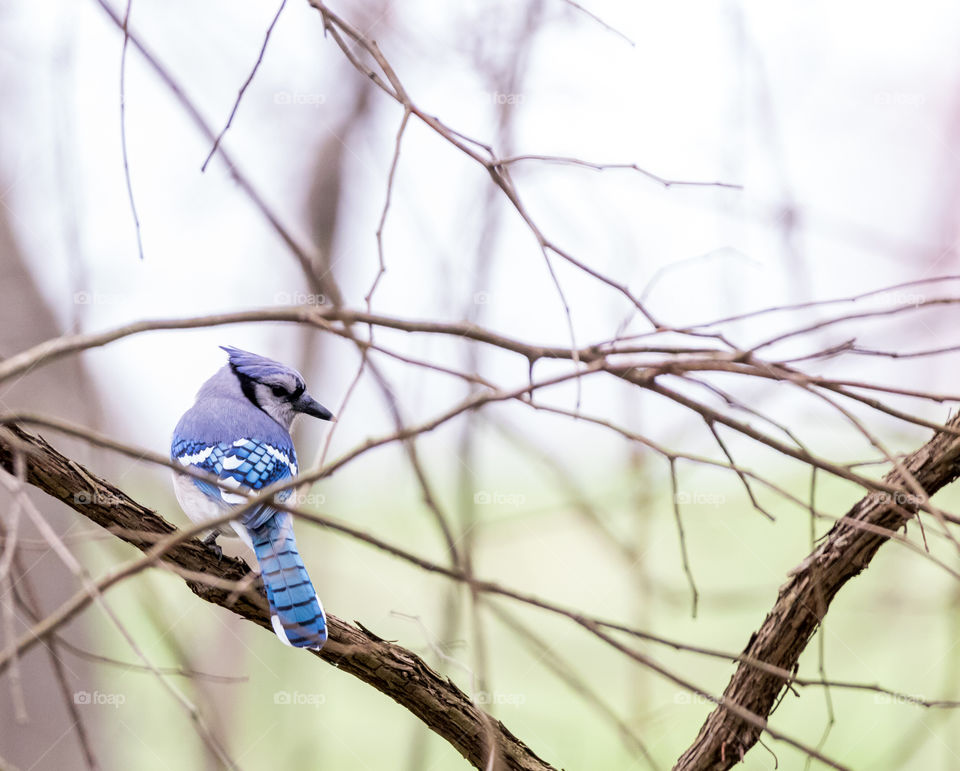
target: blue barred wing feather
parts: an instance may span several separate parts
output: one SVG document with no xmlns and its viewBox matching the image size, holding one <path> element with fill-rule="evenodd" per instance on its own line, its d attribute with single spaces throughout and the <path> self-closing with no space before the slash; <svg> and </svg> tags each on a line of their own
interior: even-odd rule
<svg viewBox="0 0 960 771">
<path fill-rule="evenodd" d="M 194 467 L 219 477 L 229 489 L 223 489 L 204 480 L 193 480 L 193 484 L 210 499 L 226 506 L 235 506 L 246 502 L 246 496 L 229 490 L 245 491 L 255 493 L 280 481 L 295 476 L 297 472 L 296 454 L 292 446 L 278 448 L 264 442 L 243 438 L 230 443 L 223 442 L 216 444 L 186 440 L 175 443 L 172 449 L 172 457 L 182 465 Z M 242 519 L 244 525 L 251 529 L 262 526 L 277 511 L 267 506 L 259 506 L 245 513 Z M 284 501 L 290 496 L 291 490 L 285 490 L 277 495 L 277 500 Z"/>
</svg>

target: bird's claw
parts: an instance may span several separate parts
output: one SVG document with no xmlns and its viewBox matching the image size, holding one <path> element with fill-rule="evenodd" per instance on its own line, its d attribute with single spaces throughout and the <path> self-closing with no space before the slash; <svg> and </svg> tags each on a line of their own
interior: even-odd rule
<svg viewBox="0 0 960 771">
<path fill-rule="evenodd" d="M 220 533 L 215 530 L 208 534 L 201 542 L 213 552 L 217 557 L 218 563 L 222 561 L 223 554 L 222 549 L 217 543 L 216 540 Z"/>
</svg>

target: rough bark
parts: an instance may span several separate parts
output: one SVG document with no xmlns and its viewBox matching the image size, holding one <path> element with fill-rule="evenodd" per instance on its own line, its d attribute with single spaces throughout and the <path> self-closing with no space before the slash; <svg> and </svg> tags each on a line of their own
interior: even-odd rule
<svg viewBox="0 0 960 771">
<path fill-rule="evenodd" d="M 495 768 L 525 771 L 544 771 L 552 768 L 498 721 L 483 712 L 453 682 L 430 669 L 419 656 L 398 645 L 383 640 L 366 629 L 329 616 L 330 638 L 318 657 L 371 685 L 413 713 L 478 768 L 488 768 L 491 736 L 495 742 Z M 60 500 L 79 513 L 145 552 L 155 546 L 158 537 L 174 533 L 177 529 L 161 517 L 132 500 L 125 493 L 52 448 L 43 439 L 14 425 L 0 430 L 0 465 L 11 472 L 15 452 L 22 452 L 27 460 L 27 482 Z M 245 562 L 224 556 L 221 562 L 195 538 L 170 547 L 161 560 L 179 568 L 229 582 L 239 582 L 250 576 Z M 185 582 L 198 597 L 225 608 L 266 629 L 271 629 L 265 598 L 258 578 L 253 592 L 237 593 L 227 588 L 185 578 Z"/>
<path fill-rule="evenodd" d="M 751 637 L 744 651 L 746 657 L 768 663 L 792 672 L 801 654 L 817 630 L 833 599 L 842 587 L 865 569 L 892 532 L 901 528 L 916 514 L 917 500 L 896 470 L 885 476 L 884 480 L 905 490 L 897 496 L 882 492 L 871 493 L 860 500 L 839 520 L 815 549 L 791 573 L 763 624 Z M 761 729 L 744 721 L 719 705 L 708 717 L 694 742 L 678 760 L 674 771 L 721 771 L 738 763 L 759 738 Z M 903 464 L 929 496 L 960 476 L 960 437 L 939 432 L 928 442 L 904 460 Z M 787 680 L 741 661 L 724 692 L 724 697 L 763 718 L 768 718 Z M 960 427 L 959 414 L 947 424 L 954 429 Z"/>
</svg>

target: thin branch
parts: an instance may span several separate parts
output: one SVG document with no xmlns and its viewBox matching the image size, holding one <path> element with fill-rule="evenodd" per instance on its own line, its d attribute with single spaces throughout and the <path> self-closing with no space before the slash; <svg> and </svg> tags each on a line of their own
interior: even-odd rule
<svg viewBox="0 0 960 771">
<path fill-rule="evenodd" d="M 743 185 L 718 181 L 697 181 L 673 179 L 661 176 L 647 170 L 634 163 L 601 163 L 588 161 L 574 157 L 528 154 L 497 159 L 493 162 L 499 166 L 506 166 L 525 161 L 538 161 L 547 163 L 577 166 L 597 171 L 612 170 L 633 170 L 666 188 L 677 187 L 713 187 L 737 190 L 743 190 Z"/>
<path fill-rule="evenodd" d="M 579 676 L 576 668 L 572 662 L 564 658 L 542 637 L 512 614 L 492 602 L 486 605 L 504 625 L 525 644 L 531 654 L 614 727 L 630 752 L 642 757 L 650 768 L 655 769 L 659 767 L 645 743 L 624 720 L 619 717 L 614 710 L 593 687 L 588 678 Z"/>
<path fill-rule="evenodd" d="M 690 565 L 680 508 L 680 496 L 677 478 L 675 459 L 669 459 L 673 511 L 677 531 L 683 570 L 686 576 L 691 592 L 691 617 L 696 619 L 699 595 Z"/>
<path fill-rule="evenodd" d="M 127 0 L 126 10 L 121 27 L 123 31 L 123 40 L 120 65 L 120 126 L 121 134 L 120 138 L 125 181 L 131 212 L 134 223 L 139 256 L 142 261 L 144 256 L 141 233 L 141 228 L 133 191 L 128 155 L 126 131 L 126 88 L 125 84 L 126 74 L 127 48 L 130 38 L 128 27 L 132 4 L 132 0 Z"/>
<path fill-rule="evenodd" d="M 584 14 L 608 31 L 616 35 L 628 43 L 631 47 L 635 47 L 636 43 L 622 32 L 609 24 L 592 12 L 573 0 L 563 0 L 566 4 Z"/>
<path fill-rule="evenodd" d="M 252 82 L 262 62 L 272 33 L 288 0 L 281 0 L 280 5 L 266 31 L 260 51 L 251 71 L 239 91 L 226 123 L 214 141 L 213 145 L 201 167 L 201 172 L 205 172 L 209 163 L 217 151 L 224 136 L 231 126 L 245 92 Z"/>
</svg>

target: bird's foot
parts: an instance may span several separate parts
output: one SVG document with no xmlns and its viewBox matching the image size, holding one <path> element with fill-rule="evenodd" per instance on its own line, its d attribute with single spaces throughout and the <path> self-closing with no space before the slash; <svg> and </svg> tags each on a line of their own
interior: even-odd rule
<svg viewBox="0 0 960 771">
<path fill-rule="evenodd" d="M 221 547 L 217 544 L 216 540 L 221 533 L 217 530 L 212 530 L 201 542 L 207 547 L 217 556 L 218 562 L 222 561 L 223 552 Z"/>
</svg>

